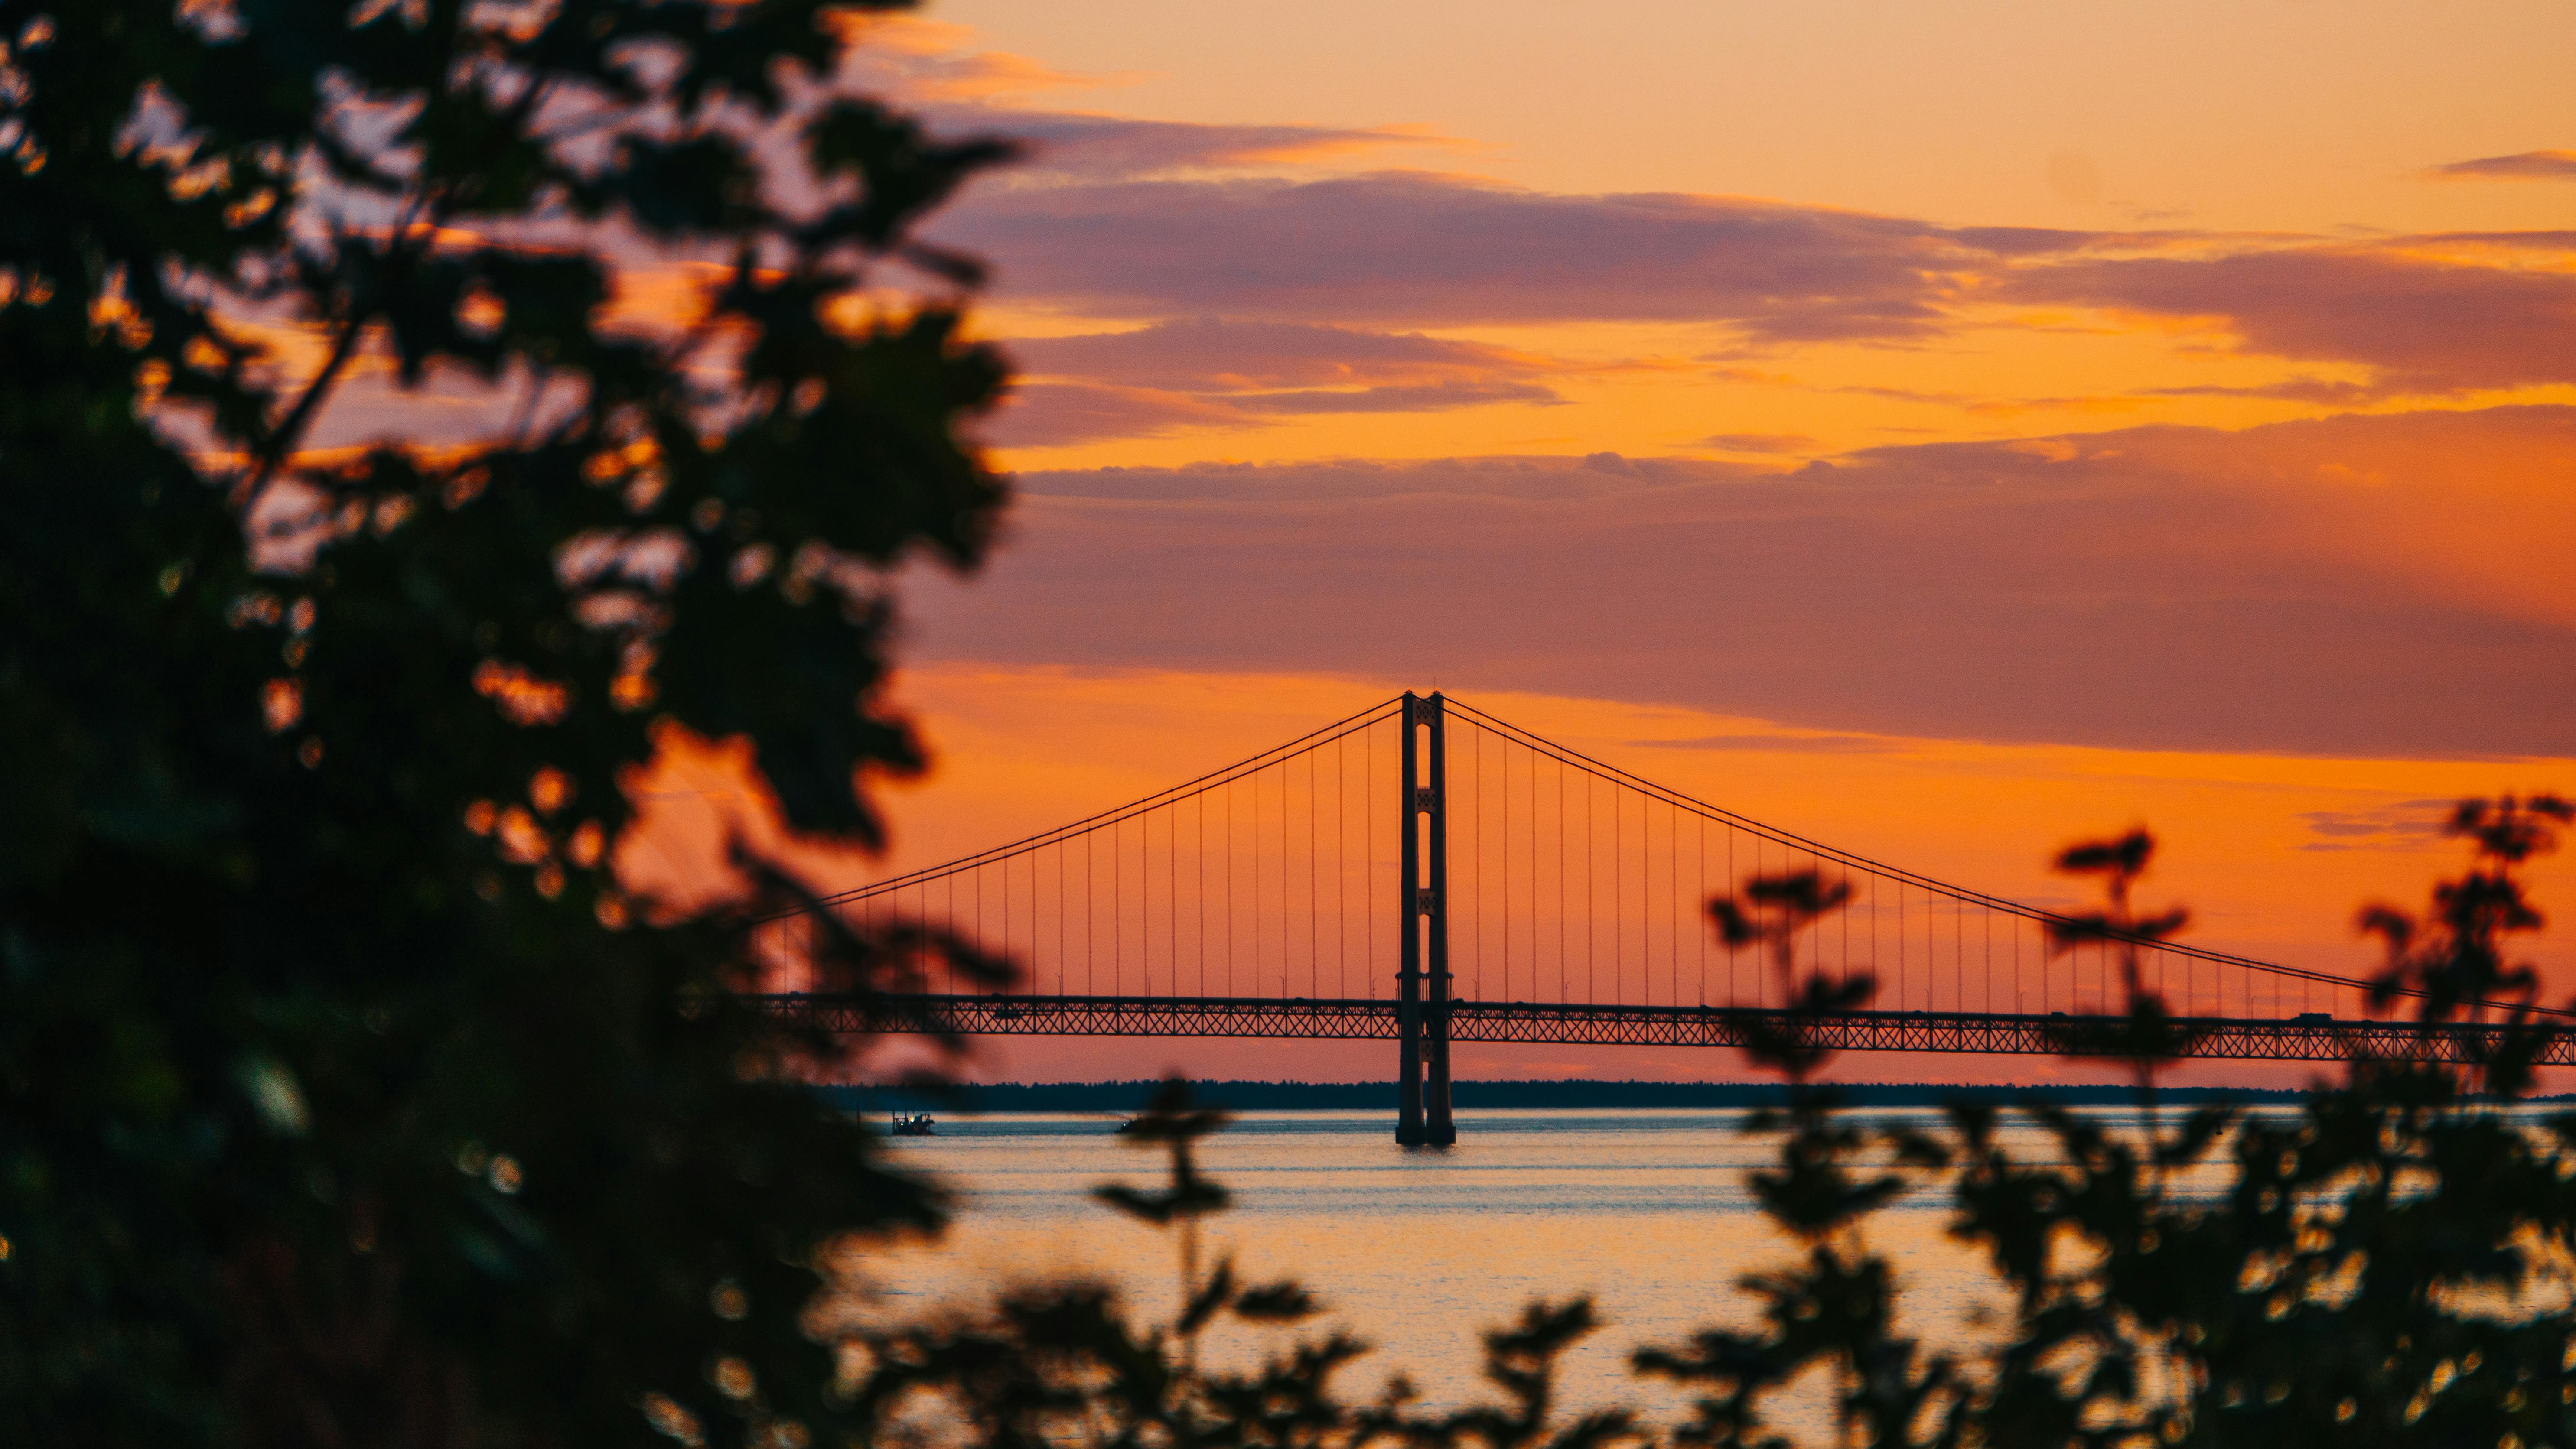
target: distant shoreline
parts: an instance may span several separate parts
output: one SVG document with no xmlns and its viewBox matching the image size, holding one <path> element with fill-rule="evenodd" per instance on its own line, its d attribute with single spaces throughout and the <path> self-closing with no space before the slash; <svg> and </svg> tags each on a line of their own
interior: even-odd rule
<svg viewBox="0 0 2576 1449">
<path fill-rule="evenodd" d="M 1454 1082 L 1452 1102 L 1459 1110 L 1741 1108 L 1782 1104 L 1787 1090 L 1780 1083 L 1682 1083 L 1651 1081 L 1574 1079 Z M 899 1086 L 829 1085 L 813 1089 L 842 1110 L 887 1111 L 1131 1113 L 1140 1109 L 1161 1083 L 1141 1079 L 1124 1081 L 964 1085 L 938 1090 Z M 1912 1083 L 1837 1085 L 1844 1104 L 1863 1107 L 1936 1106 L 1959 1100 L 2005 1105 L 2027 1102 L 2074 1106 L 2123 1106 L 2136 1102 L 2135 1088 L 2116 1084 L 2033 1086 Z M 1234 1110 L 1284 1111 L 1397 1110 L 1397 1087 L 1393 1081 L 1342 1083 L 1213 1081 L 1192 1083 L 1198 1100 Z M 2306 1095 L 2297 1089 L 2170 1087 L 2157 1092 L 2161 1102 L 2187 1104 L 2221 1101 L 2288 1104 Z"/>
</svg>

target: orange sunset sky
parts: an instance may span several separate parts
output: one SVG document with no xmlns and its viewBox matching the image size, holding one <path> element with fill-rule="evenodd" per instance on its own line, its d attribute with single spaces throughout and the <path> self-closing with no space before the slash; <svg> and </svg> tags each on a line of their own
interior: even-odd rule
<svg viewBox="0 0 2576 1449">
<path fill-rule="evenodd" d="M 984 437 L 1020 487 L 1004 545 L 974 577 L 908 572 L 902 698 L 939 755 L 931 777 L 885 791 L 896 843 L 884 859 L 810 852 L 818 877 L 844 887 L 1064 822 L 1249 754 L 1406 688 L 1439 689 L 1725 807 L 1936 877 L 2027 900 L 2070 899 L 2044 862 L 2066 840 L 2145 821 L 2166 843 L 2146 899 L 2190 903 L 2196 943 L 2356 975 L 2376 964 L 2350 923 L 2365 898 L 2413 902 L 2461 856 L 2430 827 L 2449 798 L 2576 785 L 2576 10 L 2553 3 L 2281 0 L 2127 4 L 1499 0 L 1278 6 L 968 0 L 874 26 L 850 79 L 929 116 L 938 131 L 1027 137 L 1028 159 L 972 185 L 931 230 L 996 267 L 979 323 L 1024 374 Z M 1037 1080 L 1147 1074 L 1384 1078 L 1382 1044 L 1044 1041 L 981 1046 L 974 1073 Z M 680 761 L 650 785 L 659 835 L 629 842 L 629 869 L 671 888 L 697 873 L 687 842 L 745 802 L 712 764 Z M 1743 1076 L 1733 1056 L 1461 1048 L 1461 1075 Z M 1922 1080 L 2084 1076 L 2051 1061 L 1844 1060 L 1842 1075 Z M 2576 912 L 2576 871 L 2563 856 L 2534 870 L 2543 905 Z M 2310 1071 L 2203 1065 L 2182 1080 L 2294 1083 Z M 2566 997 L 2576 973 L 2563 931 L 2535 947 Z"/>
</svg>

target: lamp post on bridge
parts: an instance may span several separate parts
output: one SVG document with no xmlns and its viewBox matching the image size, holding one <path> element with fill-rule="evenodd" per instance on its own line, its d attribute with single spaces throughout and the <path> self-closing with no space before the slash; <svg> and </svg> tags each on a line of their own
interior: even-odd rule
<svg viewBox="0 0 2576 1449">
<path fill-rule="evenodd" d="M 1451 1145 L 1456 1135 L 1451 1109 L 1449 1035 L 1450 975 L 1448 953 L 1444 700 L 1438 692 L 1423 698 L 1408 691 L 1403 697 L 1400 780 L 1402 788 L 1399 983 L 1400 1100 L 1396 1139 L 1401 1145 Z M 1421 769 L 1426 742 L 1428 771 Z"/>
</svg>

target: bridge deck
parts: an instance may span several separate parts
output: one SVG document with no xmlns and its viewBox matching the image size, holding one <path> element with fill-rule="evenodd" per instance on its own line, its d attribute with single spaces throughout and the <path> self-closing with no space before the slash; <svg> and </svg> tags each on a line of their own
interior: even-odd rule
<svg viewBox="0 0 2576 1449">
<path fill-rule="evenodd" d="M 1301 999 L 995 995 L 888 995 L 857 997 L 785 995 L 761 999 L 778 1018 L 837 1032 L 1395 1040 L 1398 1003 L 1387 999 Z M 1745 1008 L 1456 1001 L 1446 1007 L 1451 1041 L 1740 1048 L 1755 1028 L 1791 1021 L 1788 1012 Z M 2503 1031 L 2494 1024 L 2456 1023 L 2427 1028 L 2412 1023 L 2301 1017 L 2284 1019 L 2184 1018 L 2174 1023 L 2194 1036 L 2184 1055 L 2198 1058 L 2307 1061 L 2422 1059 L 2465 1064 L 2489 1054 Z M 1832 1050 L 2064 1055 L 2071 1036 L 2116 1025 L 2119 1017 L 1917 1012 L 1857 1012 L 1799 1019 L 1800 1032 L 1814 1045 Z M 2576 1033 L 2557 1031 L 2544 1043 L 2538 1060 L 2548 1065 L 2576 1065 Z"/>
</svg>

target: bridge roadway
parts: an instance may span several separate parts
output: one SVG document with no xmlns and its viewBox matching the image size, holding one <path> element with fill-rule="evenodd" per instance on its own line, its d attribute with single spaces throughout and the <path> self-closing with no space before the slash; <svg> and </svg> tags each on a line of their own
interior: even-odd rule
<svg viewBox="0 0 2576 1449">
<path fill-rule="evenodd" d="M 834 1032 L 878 1034 L 1045 1035 L 1394 1040 L 1398 1037 L 1398 1002 L 1392 999 L 1200 998 L 1085 996 L 888 994 L 873 996 L 776 995 L 758 999 L 778 1019 Z M 1784 1026 L 1792 1016 L 1778 1009 L 1463 1001 L 1447 1003 L 1448 1038 L 1458 1042 L 1741 1048 L 1758 1025 Z M 2195 1035 L 2184 1055 L 2197 1058 L 2308 1061 L 2426 1059 L 2463 1064 L 2487 1055 L 2503 1031 L 2495 1024 L 2453 1023 L 2427 1028 L 2414 1023 L 2343 1019 L 2314 1015 L 2282 1019 L 2180 1018 L 2173 1024 Z M 2090 1015 L 1867 1011 L 1799 1019 L 1808 1042 L 1831 1050 L 2064 1055 L 2071 1035 L 2115 1026 L 2122 1018 Z M 2576 1030 L 2558 1028 L 2542 1047 L 2540 1063 L 2576 1066 Z"/>
</svg>

